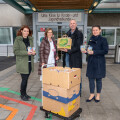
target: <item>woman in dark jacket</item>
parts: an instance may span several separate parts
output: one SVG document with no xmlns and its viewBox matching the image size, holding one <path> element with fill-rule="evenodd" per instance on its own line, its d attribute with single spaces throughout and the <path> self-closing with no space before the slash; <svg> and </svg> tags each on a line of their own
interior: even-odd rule
<svg viewBox="0 0 120 120">
<path fill-rule="evenodd" d="M 108 44 L 106 38 L 105 38 L 100 35 L 101 31 L 101 30 L 100 26 L 96 25 L 92 27 L 92 34 L 93 34 L 90 39 L 88 43 L 88 45 L 92 47 L 92 50 L 88 50 L 83 52 L 84 53 L 88 52 L 88 58 L 87 71 L 86 76 L 88 77 L 89 81 L 90 95 L 89 99 L 86 100 L 86 102 L 91 102 L 94 98 L 95 102 L 99 102 L 100 100 L 100 95 L 102 87 L 102 78 L 104 78 L 106 74 L 106 69 L 105 54 L 109 53 L 108 52 Z M 96 99 L 94 93 L 95 85 L 95 81 L 96 79 L 97 94 Z"/>
<path fill-rule="evenodd" d="M 47 64 L 53 64 L 53 62 L 55 66 L 56 64 L 56 60 L 58 60 L 58 58 L 56 52 L 56 43 L 54 38 L 53 37 L 53 30 L 50 28 L 48 28 L 45 33 L 45 36 L 42 41 L 40 45 L 39 55 L 40 57 L 39 67 L 38 70 L 38 74 L 41 75 L 41 69 L 42 65 Z"/>
</svg>

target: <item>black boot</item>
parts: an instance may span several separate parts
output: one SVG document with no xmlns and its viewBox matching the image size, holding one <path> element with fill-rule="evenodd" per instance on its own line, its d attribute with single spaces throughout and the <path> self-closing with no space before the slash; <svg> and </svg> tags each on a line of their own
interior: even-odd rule
<svg viewBox="0 0 120 120">
<path fill-rule="evenodd" d="M 25 95 L 29 100 L 31 98 L 26 92 L 25 90 Z"/>
<path fill-rule="evenodd" d="M 29 99 L 32 97 L 28 95 L 27 96 L 27 92 L 25 96 Z"/>
<path fill-rule="evenodd" d="M 24 91 L 20 90 L 21 94 L 20 96 L 23 101 L 29 101 L 29 100 Z"/>
<path fill-rule="evenodd" d="M 21 95 L 21 99 L 24 101 L 29 101 L 29 99 L 25 96 L 27 95 Z"/>
</svg>

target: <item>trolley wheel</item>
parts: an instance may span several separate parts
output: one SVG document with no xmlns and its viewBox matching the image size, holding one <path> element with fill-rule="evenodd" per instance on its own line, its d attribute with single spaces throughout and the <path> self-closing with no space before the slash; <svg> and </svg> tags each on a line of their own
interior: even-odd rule
<svg viewBox="0 0 120 120">
<path fill-rule="evenodd" d="M 76 116 L 79 117 L 80 117 L 80 113 L 79 115 Z"/>
<path fill-rule="evenodd" d="M 48 113 L 49 112 L 45 112 L 45 118 L 50 118 L 50 117 Z"/>
<path fill-rule="evenodd" d="M 79 118 L 80 116 L 80 114 L 76 114 L 76 118 Z"/>
</svg>

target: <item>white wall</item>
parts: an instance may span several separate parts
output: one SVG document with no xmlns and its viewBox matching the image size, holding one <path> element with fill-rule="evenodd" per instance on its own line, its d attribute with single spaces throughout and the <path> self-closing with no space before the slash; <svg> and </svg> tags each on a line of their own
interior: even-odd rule
<svg viewBox="0 0 120 120">
<path fill-rule="evenodd" d="M 27 25 L 31 27 L 32 27 L 32 15 L 25 15 L 17 10 L 11 6 L 7 4 L 0 4 L 0 27 L 10 27 L 12 30 L 12 27 L 19 27 L 23 25 Z M 13 51 L 13 45 L 0 45 L 0 56 L 14 56 Z M 12 38 L 13 34 L 11 29 L 11 39 L 13 39 L 13 36 Z"/>
<path fill-rule="evenodd" d="M 33 18 L 29 19 L 29 16 L 27 16 L 17 10 L 11 6 L 7 4 L 0 4 L 0 26 L 5 26 L 3 27 L 8 26 L 6 27 L 11 26 L 11 27 L 14 26 L 18 26 L 25 25 L 26 23 L 26 25 L 30 24 L 32 27 L 31 23 L 32 25 L 32 19 Z"/>
</svg>

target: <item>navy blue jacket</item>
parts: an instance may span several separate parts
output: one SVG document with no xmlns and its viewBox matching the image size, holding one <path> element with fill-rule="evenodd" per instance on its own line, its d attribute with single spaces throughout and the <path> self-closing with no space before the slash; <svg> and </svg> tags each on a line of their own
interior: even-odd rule
<svg viewBox="0 0 120 120">
<path fill-rule="evenodd" d="M 109 53 L 108 52 L 108 44 L 106 38 L 105 38 L 100 35 L 98 36 L 92 36 L 89 41 L 88 44 L 89 45 L 93 47 L 93 50 L 94 54 L 92 55 L 88 55 L 88 60 L 87 69 L 86 76 L 89 78 L 104 78 L 106 74 L 106 67 L 105 54 Z"/>
</svg>

